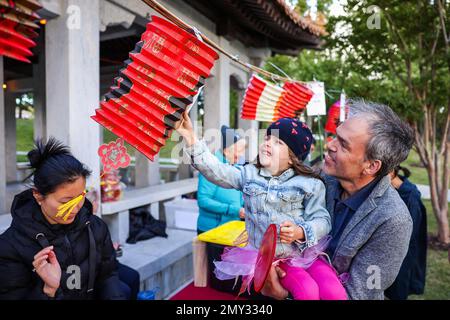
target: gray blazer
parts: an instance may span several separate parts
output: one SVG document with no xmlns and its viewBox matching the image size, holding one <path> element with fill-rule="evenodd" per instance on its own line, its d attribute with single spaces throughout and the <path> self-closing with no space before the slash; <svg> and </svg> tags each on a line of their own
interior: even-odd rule
<svg viewBox="0 0 450 320">
<path fill-rule="evenodd" d="M 412 219 L 406 206 L 395 189 L 391 186 L 389 175 L 381 179 L 369 196 L 355 213 L 343 232 L 334 254 L 331 258 L 333 265 L 339 273 L 349 273 L 349 280 L 344 284 L 350 299 L 379 300 L 384 299 L 384 292 L 394 281 L 399 271 L 407 252 L 412 230 Z M 327 191 L 326 201 L 328 210 L 334 220 L 334 195 L 340 183 L 335 179 L 329 176 L 325 176 Z"/>
</svg>

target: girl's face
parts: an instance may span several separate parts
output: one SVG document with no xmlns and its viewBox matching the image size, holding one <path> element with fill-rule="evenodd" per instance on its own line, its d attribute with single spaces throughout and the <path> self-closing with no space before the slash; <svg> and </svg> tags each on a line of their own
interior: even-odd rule
<svg viewBox="0 0 450 320">
<path fill-rule="evenodd" d="M 84 177 L 79 177 L 74 182 L 62 184 L 52 193 L 45 196 L 41 195 L 37 190 L 33 190 L 33 195 L 40 206 L 42 212 L 49 223 L 54 224 L 71 224 L 82 207 L 84 203 L 85 199 L 78 203 L 68 218 L 68 219 L 64 221 L 65 214 L 59 217 L 56 217 L 60 206 L 81 195 L 84 191 L 86 187 L 86 181 Z"/>
<path fill-rule="evenodd" d="M 277 176 L 292 166 L 292 163 L 289 156 L 289 147 L 280 139 L 273 135 L 266 135 L 263 142 L 259 148 L 259 161 L 262 167 L 268 170 L 273 176 Z"/>
</svg>

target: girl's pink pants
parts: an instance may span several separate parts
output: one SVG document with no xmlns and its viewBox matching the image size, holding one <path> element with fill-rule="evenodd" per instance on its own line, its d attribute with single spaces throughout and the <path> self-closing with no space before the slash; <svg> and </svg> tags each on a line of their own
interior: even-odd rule
<svg viewBox="0 0 450 320">
<path fill-rule="evenodd" d="M 345 290 L 334 269 L 325 261 L 319 258 L 307 269 L 291 266 L 285 263 L 280 263 L 279 267 L 286 272 L 286 276 L 280 279 L 283 287 L 289 291 L 295 300 L 347 300 L 347 295 Z"/>
</svg>

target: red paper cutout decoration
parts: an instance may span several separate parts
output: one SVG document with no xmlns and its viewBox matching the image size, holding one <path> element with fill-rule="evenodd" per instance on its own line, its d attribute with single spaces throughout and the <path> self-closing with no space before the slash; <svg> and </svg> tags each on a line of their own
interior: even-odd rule
<svg viewBox="0 0 450 320">
<path fill-rule="evenodd" d="M 120 168 L 125 168 L 129 166 L 131 161 L 131 158 L 127 152 L 123 139 L 118 139 L 107 144 L 102 144 L 98 150 L 98 155 L 100 156 L 103 167 L 103 172 L 106 173 L 111 171 L 114 169 L 116 170 Z"/>
<path fill-rule="evenodd" d="M 109 92 L 92 118 L 107 129 L 123 139 L 153 161 L 154 157 L 165 144 L 166 140 L 170 137 L 176 122 L 181 120 L 182 114 L 193 102 L 193 98 L 204 84 L 215 62 L 219 57 L 217 53 L 195 36 L 167 21 L 156 16 L 152 16 L 151 20 L 136 47 L 129 55 L 129 60 L 125 61 L 125 66 L 120 72 Z"/>
<path fill-rule="evenodd" d="M 295 117 L 297 112 L 302 112 L 313 96 L 313 92 L 308 88 L 297 82 L 286 82 L 282 88 L 266 81 L 254 74 L 248 84 L 243 101 L 241 110 L 241 118 L 245 119 L 272 122 L 285 117 Z"/>
<path fill-rule="evenodd" d="M 37 37 L 39 35 L 34 30 L 39 28 L 39 25 L 33 22 L 41 18 L 34 12 L 40 9 L 41 5 L 35 0 L 0 0 L 0 56 L 4 56 L 24 62 L 30 63 L 29 56 L 30 58 L 33 54 L 30 49 L 36 46 L 36 44 L 32 39 Z"/>
</svg>

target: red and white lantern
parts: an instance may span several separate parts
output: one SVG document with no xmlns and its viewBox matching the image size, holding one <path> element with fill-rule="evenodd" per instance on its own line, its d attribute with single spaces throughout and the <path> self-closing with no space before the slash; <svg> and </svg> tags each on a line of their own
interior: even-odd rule
<svg viewBox="0 0 450 320">
<path fill-rule="evenodd" d="M 245 119 L 272 122 L 284 117 L 295 117 L 297 112 L 303 111 L 313 95 L 311 90 L 299 83 L 295 82 L 286 82 L 282 87 L 274 85 L 255 75 L 253 75 L 248 85 L 243 101 L 241 111 L 241 118 Z"/>
</svg>

